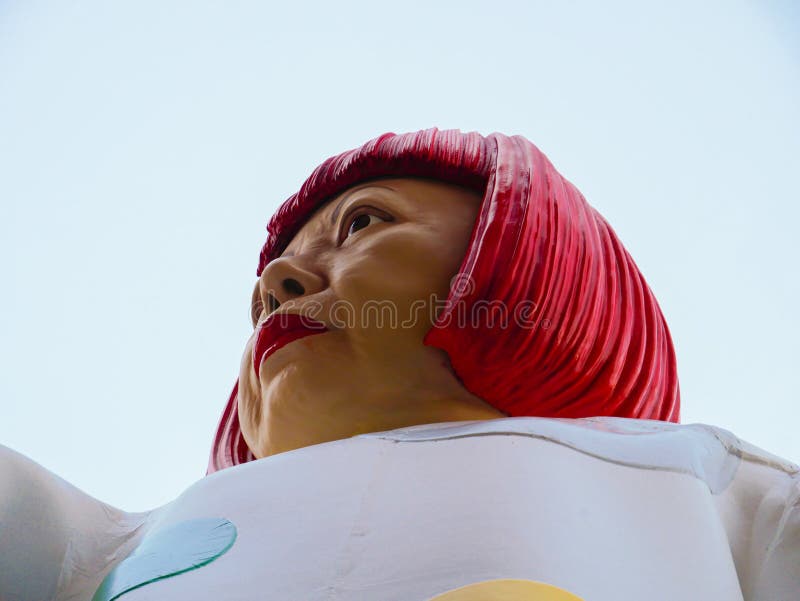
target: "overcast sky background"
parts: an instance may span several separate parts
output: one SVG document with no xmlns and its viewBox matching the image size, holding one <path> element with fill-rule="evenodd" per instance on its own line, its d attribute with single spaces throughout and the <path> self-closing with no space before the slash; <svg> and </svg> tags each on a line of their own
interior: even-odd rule
<svg viewBox="0 0 800 601">
<path fill-rule="evenodd" d="M 87 492 L 126 510 L 148 509 L 167 502 L 203 475 L 215 425 L 237 375 L 241 352 L 250 332 L 248 306 L 266 220 L 321 160 L 387 131 L 401 132 L 430 127 L 522 134 L 538 145 L 614 226 L 656 293 L 672 331 L 678 355 L 685 423 L 702 422 L 723 427 L 772 452 L 798 462 L 798 258 L 800 146 L 800 5 L 790 0 L 753 2 L 358 2 L 16 2 L 0 0 L 0 234 L 3 292 L 0 296 L 0 442 L 24 453 Z"/>
</svg>

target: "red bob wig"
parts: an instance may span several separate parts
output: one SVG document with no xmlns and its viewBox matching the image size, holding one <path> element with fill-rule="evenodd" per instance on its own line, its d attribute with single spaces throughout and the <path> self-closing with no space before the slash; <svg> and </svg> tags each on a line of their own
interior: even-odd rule
<svg viewBox="0 0 800 601">
<path fill-rule="evenodd" d="M 644 278 L 610 226 L 532 143 L 521 137 L 431 129 L 402 135 L 386 134 L 322 163 L 269 221 L 257 272 L 259 276 L 268 262 L 278 257 L 309 216 L 332 196 L 357 183 L 379 177 L 425 177 L 473 188 L 484 196 L 457 282 L 451 288 L 448 304 L 424 341 L 448 353 L 453 369 L 468 390 L 510 416 L 573 417 L 610 416 L 671 421 L 679 421 L 679 390 L 674 349 L 664 317 Z M 208 467 L 209 473 L 254 459 L 239 430 L 236 385 L 218 427 Z M 490 319 L 466 323 L 452 315 L 456 308 L 474 307 L 476 303 L 524 309 L 524 324 L 518 318 L 500 330 Z"/>
</svg>

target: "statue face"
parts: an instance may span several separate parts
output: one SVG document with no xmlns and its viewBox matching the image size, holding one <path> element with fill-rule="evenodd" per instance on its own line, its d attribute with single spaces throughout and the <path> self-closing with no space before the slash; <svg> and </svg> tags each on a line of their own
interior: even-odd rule
<svg viewBox="0 0 800 601">
<path fill-rule="evenodd" d="M 244 350 L 239 383 L 239 416 L 244 438 L 258 457 L 363 433 L 417 424 L 503 416 L 463 388 L 452 372 L 445 352 L 422 344 L 437 314 L 436 303 L 446 300 L 451 282 L 465 254 L 481 200 L 480 194 L 457 186 L 428 180 L 399 178 L 371 181 L 349 188 L 316 211 L 280 256 L 266 266 L 253 292 L 254 333 Z"/>
</svg>

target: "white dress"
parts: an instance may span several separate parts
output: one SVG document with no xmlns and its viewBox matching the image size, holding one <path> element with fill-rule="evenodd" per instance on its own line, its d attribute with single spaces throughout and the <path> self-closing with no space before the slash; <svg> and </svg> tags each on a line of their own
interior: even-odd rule
<svg viewBox="0 0 800 601">
<path fill-rule="evenodd" d="M 800 601 L 800 477 L 798 467 L 752 446 L 717 427 L 612 418 L 578 419 L 509 418 L 496 420 L 420 426 L 312 446 L 227 469 L 200 480 L 174 501 L 150 512 L 129 514 L 100 503 L 9 449 L 0 449 L 0 600 L 89 600 L 107 575 L 104 599 L 149 600 L 423 601 L 464 586 L 500 578 L 539 581 L 588 601 Z M 169 535 L 183 528 L 195 533 L 189 550 L 205 545 L 201 518 L 222 519 L 228 547 L 203 565 L 150 582 L 135 573 L 180 560 Z"/>
</svg>

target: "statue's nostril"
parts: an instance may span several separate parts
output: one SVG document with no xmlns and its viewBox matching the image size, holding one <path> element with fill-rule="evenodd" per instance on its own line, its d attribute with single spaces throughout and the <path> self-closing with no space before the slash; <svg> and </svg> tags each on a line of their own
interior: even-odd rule
<svg viewBox="0 0 800 601">
<path fill-rule="evenodd" d="M 295 279 L 291 278 L 287 278 L 283 280 L 283 287 L 286 292 L 292 295 L 301 295 L 305 293 L 305 288 Z"/>
</svg>

